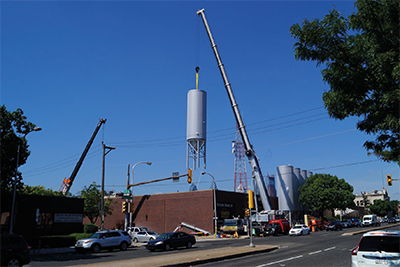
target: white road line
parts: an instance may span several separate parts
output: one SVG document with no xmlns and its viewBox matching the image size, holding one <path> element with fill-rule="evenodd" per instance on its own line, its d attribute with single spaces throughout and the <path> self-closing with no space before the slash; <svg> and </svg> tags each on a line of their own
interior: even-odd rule
<svg viewBox="0 0 400 267">
<path fill-rule="evenodd" d="M 309 255 L 317 254 L 318 253 L 323 252 L 320 250 L 317 251 L 309 253 Z"/>
<path fill-rule="evenodd" d="M 295 259 L 302 258 L 303 256 L 304 255 L 300 255 L 298 256 L 289 258 L 273 262 L 261 265 L 256 266 L 256 267 L 260 267 L 269 266 L 275 264 L 281 263 L 287 261 L 289 261 Z M 319 251 L 311 252 L 310 251 L 309 255 L 318 254 L 316 253 L 320 253 L 323 251 L 321 250 L 317 250 Z M 337 247 L 332 247 L 324 249 L 324 251 L 327 251 L 335 249 Z"/>
<path fill-rule="evenodd" d="M 278 261 L 269 263 L 257 266 L 255 267 L 260 267 L 267 266 L 280 263 L 282 262 L 289 261 L 295 259 L 297 259 L 303 257 L 303 255 L 298 255 L 300 256 L 293 257 L 286 259 L 285 259 Z"/>
</svg>

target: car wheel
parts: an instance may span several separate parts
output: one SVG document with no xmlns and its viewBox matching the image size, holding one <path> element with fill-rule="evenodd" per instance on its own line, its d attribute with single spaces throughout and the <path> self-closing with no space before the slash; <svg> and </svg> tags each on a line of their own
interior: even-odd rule
<svg viewBox="0 0 400 267">
<path fill-rule="evenodd" d="M 13 258 L 9 259 L 6 263 L 6 266 L 22 266 L 17 258 Z"/>
<path fill-rule="evenodd" d="M 138 239 L 135 237 L 133 240 L 134 243 L 138 243 Z"/>
<path fill-rule="evenodd" d="M 187 248 L 191 248 L 192 247 L 192 243 L 189 241 L 186 246 Z"/>
<path fill-rule="evenodd" d="M 170 245 L 168 244 L 165 245 L 165 250 L 168 251 L 171 249 Z"/>
<path fill-rule="evenodd" d="M 101 248 L 99 244 L 94 244 L 93 246 L 92 244 L 91 251 L 94 253 L 98 253 L 99 252 Z"/>
<path fill-rule="evenodd" d="M 122 251 L 126 251 L 128 247 L 128 244 L 126 242 L 122 242 L 120 245 L 120 250 Z"/>
</svg>

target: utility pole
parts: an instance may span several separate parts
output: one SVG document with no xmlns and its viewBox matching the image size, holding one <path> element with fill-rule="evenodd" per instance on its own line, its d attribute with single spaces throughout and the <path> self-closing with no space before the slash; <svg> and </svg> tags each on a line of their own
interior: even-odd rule
<svg viewBox="0 0 400 267">
<path fill-rule="evenodd" d="M 105 171 L 105 157 L 110 151 L 115 149 L 115 147 L 109 147 L 104 144 L 104 142 L 102 142 L 103 152 L 102 171 L 102 177 L 101 196 L 101 230 L 104 230 L 104 214 L 105 210 L 104 195 L 104 189 Z M 109 151 L 106 151 L 107 150 Z"/>
</svg>

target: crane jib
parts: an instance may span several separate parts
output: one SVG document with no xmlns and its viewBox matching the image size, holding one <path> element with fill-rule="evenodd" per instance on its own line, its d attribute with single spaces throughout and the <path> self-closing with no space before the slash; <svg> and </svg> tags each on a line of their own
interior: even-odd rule
<svg viewBox="0 0 400 267">
<path fill-rule="evenodd" d="M 222 62 L 215 43 L 213 38 L 205 16 L 205 10 L 201 9 L 196 13 L 201 16 L 208 35 L 210 40 L 213 51 L 217 61 L 218 66 L 220 70 L 227 93 L 231 103 L 232 110 L 233 110 L 244 145 L 246 152 L 252 171 L 252 177 L 253 181 L 255 181 L 259 191 L 264 210 L 271 210 L 270 200 L 264 183 L 263 177 L 257 158 L 251 145 L 244 125 L 240 114 L 238 106 L 236 102 Z"/>
</svg>

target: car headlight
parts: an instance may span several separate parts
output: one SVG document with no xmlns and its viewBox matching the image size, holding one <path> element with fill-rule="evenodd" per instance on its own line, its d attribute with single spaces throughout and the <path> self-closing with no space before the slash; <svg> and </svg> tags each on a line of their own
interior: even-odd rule
<svg viewBox="0 0 400 267">
<path fill-rule="evenodd" d="M 163 241 L 159 241 L 154 245 L 159 245 L 163 244 Z"/>
<path fill-rule="evenodd" d="M 88 240 L 82 243 L 86 244 L 93 242 L 91 241 L 93 240 Z"/>
</svg>

